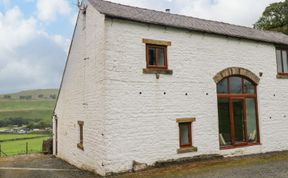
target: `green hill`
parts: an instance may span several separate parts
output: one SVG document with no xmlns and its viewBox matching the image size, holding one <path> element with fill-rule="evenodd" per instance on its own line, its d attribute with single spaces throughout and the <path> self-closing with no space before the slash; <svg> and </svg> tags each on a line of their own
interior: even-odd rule
<svg viewBox="0 0 288 178">
<path fill-rule="evenodd" d="M 32 128 L 35 127 L 48 127 L 52 124 L 51 120 L 52 114 L 56 101 L 57 94 L 59 89 L 38 89 L 36 90 L 32 90 L 22 91 L 17 93 L 7 94 L 0 95 L 0 127 L 8 127 L 13 125 L 17 125 L 19 126 L 23 125 L 27 125 Z"/>
<path fill-rule="evenodd" d="M 0 95 L 0 100 L 5 100 L 9 99 L 18 100 L 54 100 L 56 99 L 58 93 L 58 89 L 37 89 L 35 90 L 29 90 L 21 91 L 16 93 L 8 94 L 4 94 Z"/>
</svg>

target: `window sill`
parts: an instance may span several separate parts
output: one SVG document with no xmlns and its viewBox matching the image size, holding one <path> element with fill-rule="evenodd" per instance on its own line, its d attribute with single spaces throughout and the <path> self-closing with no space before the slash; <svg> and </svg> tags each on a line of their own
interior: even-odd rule
<svg viewBox="0 0 288 178">
<path fill-rule="evenodd" d="M 179 154 L 193 152 L 197 152 L 198 148 L 197 150 L 197 147 L 192 147 L 194 146 L 190 147 L 182 148 L 177 149 L 177 153 Z"/>
<path fill-rule="evenodd" d="M 276 77 L 278 79 L 288 79 L 288 74 L 277 74 Z"/>
<path fill-rule="evenodd" d="M 83 144 L 78 143 L 77 145 L 77 149 L 78 148 L 84 151 L 84 147 Z"/>
<path fill-rule="evenodd" d="M 239 148 L 247 147 L 261 145 L 261 143 L 252 143 L 250 144 L 239 145 L 233 146 L 224 146 L 220 147 L 220 150 L 234 149 Z"/>
<path fill-rule="evenodd" d="M 173 74 L 173 70 L 168 69 L 164 69 L 150 68 L 144 68 L 143 71 L 144 74 L 162 74 L 171 75 Z"/>
</svg>

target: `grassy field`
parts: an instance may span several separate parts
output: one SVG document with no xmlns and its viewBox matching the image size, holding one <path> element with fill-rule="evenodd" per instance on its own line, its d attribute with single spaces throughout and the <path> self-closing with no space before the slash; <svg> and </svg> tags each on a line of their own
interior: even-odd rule
<svg viewBox="0 0 288 178">
<path fill-rule="evenodd" d="M 40 90 L 32 90 L 24 91 L 12 94 L 6 94 L 0 95 L 0 121 L 5 119 L 14 118 L 22 118 L 27 120 L 31 120 L 31 122 L 37 121 L 38 122 L 43 122 L 47 125 L 51 125 L 51 121 L 52 113 L 55 105 L 58 89 L 42 89 Z M 26 99 L 20 98 L 21 96 L 23 97 L 30 96 L 30 98 Z M 3 125 L 3 127 L 7 127 L 9 125 Z M 4 130 L 1 127 L 0 130 Z"/>
<path fill-rule="evenodd" d="M 46 140 L 50 138 L 51 137 L 47 135 L 46 137 L 37 138 L 25 140 L 9 141 L 0 143 L 2 152 L 3 152 L 8 156 L 23 154 L 27 153 L 26 152 L 26 143 L 28 143 L 28 153 L 34 153 L 41 152 L 42 150 L 42 146 L 43 140 Z"/>
<path fill-rule="evenodd" d="M 24 91 L 12 94 L 6 94 L 0 95 L 0 122 L 2 122 L 2 126 L 0 129 L 0 131 L 8 130 L 19 127 L 23 127 L 23 125 L 13 124 L 15 122 L 9 122 L 16 119 L 18 124 L 22 120 L 30 121 L 27 123 L 33 123 L 35 128 L 39 128 L 41 124 L 38 123 L 45 123 L 44 125 L 45 129 L 47 126 L 51 127 L 52 121 L 52 114 L 55 104 L 58 91 L 57 89 L 43 89 L 39 90 L 32 90 Z M 37 134 L 0 134 L 0 140 L 1 150 L 9 156 L 11 155 L 24 154 L 26 153 L 26 143 L 28 143 L 28 153 L 42 152 L 42 146 L 43 140 L 47 140 L 51 135 Z M 11 141 L 11 139 L 20 139 L 16 140 Z"/>
<path fill-rule="evenodd" d="M 30 138 L 44 136 L 42 137 L 47 137 L 47 134 L 0 134 L 0 141 L 10 140 L 11 139 Z"/>
</svg>

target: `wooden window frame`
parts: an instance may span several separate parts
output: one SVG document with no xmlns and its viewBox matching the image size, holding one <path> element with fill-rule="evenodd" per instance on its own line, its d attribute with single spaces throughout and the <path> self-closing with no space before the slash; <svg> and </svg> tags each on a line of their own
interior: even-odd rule
<svg viewBox="0 0 288 178">
<path fill-rule="evenodd" d="M 165 45 L 148 44 L 146 44 L 146 68 L 149 69 L 160 69 L 167 70 L 168 68 L 167 46 Z M 155 58 L 156 62 L 155 60 L 156 65 L 149 65 L 149 48 L 155 48 Z M 163 48 L 164 50 L 164 66 L 159 66 L 158 63 L 158 54 L 159 48 Z"/>
<path fill-rule="evenodd" d="M 229 149 L 246 146 L 258 145 L 262 142 L 260 142 L 259 120 L 258 110 L 257 89 L 257 85 L 251 80 L 243 76 L 236 75 L 232 75 L 222 79 L 224 80 L 227 79 L 228 88 L 228 92 L 226 93 L 217 93 L 217 101 L 220 97 L 221 99 L 225 98 L 228 99 L 229 103 L 229 109 L 230 117 L 229 115 L 230 123 L 231 144 L 232 145 L 221 146 L 219 142 L 220 148 L 221 149 Z M 243 122 L 245 123 L 244 128 L 245 138 L 245 142 L 244 142 L 240 144 L 235 144 L 235 136 L 234 119 L 232 115 L 233 115 L 233 108 L 232 103 L 233 99 L 242 99 L 244 100 L 243 105 L 243 113 L 245 113 Z M 249 143 L 247 137 L 248 139 L 246 120 L 246 106 L 245 104 L 246 98 L 253 98 L 255 101 L 256 122 L 257 138 L 257 142 L 253 143 Z M 240 77 L 242 82 L 242 93 L 230 93 L 230 77 Z M 254 85 L 254 93 L 244 93 L 244 79 L 248 80 L 250 82 Z M 219 121 L 219 116 L 218 118 L 218 123 Z"/>
<path fill-rule="evenodd" d="M 83 137 L 83 133 L 84 121 L 78 121 L 79 131 L 79 137 L 80 135 L 79 139 L 79 143 L 77 145 L 78 148 L 82 150 L 84 150 L 83 139 L 84 141 Z"/>
<path fill-rule="evenodd" d="M 277 70 L 277 74 L 278 78 L 283 78 L 283 77 L 287 78 L 288 78 L 288 71 L 286 72 L 284 72 L 283 58 L 283 54 L 282 51 L 286 51 L 287 57 L 287 63 L 288 61 L 288 47 L 276 47 L 276 54 L 278 49 L 279 51 L 280 49 L 281 55 L 281 68 L 283 72 L 279 72 L 278 70 L 278 66 L 277 55 L 276 58 Z M 284 76 L 282 77 L 280 76 Z"/>
<path fill-rule="evenodd" d="M 178 122 L 179 130 L 179 144 L 180 148 L 183 148 L 192 147 L 192 122 L 180 122 L 179 124 Z M 182 144 L 181 141 L 181 129 L 180 125 L 184 125 L 185 123 L 185 127 L 188 123 L 188 135 L 189 143 L 187 144 Z"/>
<path fill-rule="evenodd" d="M 179 147 L 181 148 L 177 149 L 177 153 L 179 154 L 191 152 L 196 152 L 198 150 L 196 146 L 195 148 L 193 145 L 192 132 L 192 122 L 195 122 L 196 119 L 194 118 L 180 118 L 176 119 L 176 121 L 178 123 L 179 135 Z M 188 129 L 189 129 L 188 132 L 189 143 L 187 144 L 182 144 L 181 141 L 181 133 L 180 124 L 187 124 L 187 123 L 189 124 Z"/>
</svg>

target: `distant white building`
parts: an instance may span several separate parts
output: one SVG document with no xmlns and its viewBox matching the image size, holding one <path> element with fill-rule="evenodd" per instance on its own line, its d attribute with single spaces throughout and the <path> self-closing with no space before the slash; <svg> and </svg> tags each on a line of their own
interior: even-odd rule
<svg viewBox="0 0 288 178">
<path fill-rule="evenodd" d="M 274 32 L 269 32 L 218 22 L 116 4 L 100 0 L 88 0 L 83 3 L 78 18 L 67 62 L 55 111 L 54 122 L 54 154 L 74 165 L 104 175 L 113 172 L 127 171 L 132 169 L 133 161 L 152 165 L 157 161 L 162 161 L 206 154 L 241 155 L 274 151 L 288 150 L 288 91 L 288 63 L 287 59 L 288 43 L 288 36 Z"/>
</svg>

